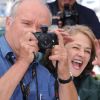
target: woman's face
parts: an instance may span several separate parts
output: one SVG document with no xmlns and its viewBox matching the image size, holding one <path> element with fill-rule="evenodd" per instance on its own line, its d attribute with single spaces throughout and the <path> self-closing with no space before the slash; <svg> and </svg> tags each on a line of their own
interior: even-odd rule
<svg viewBox="0 0 100 100">
<path fill-rule="evenodd" d="M 72 74 L 72 75 L 76 77 L 80 75 L 88 63 L 90 59 L 92 46 L 90 39 L 85 35 L 83 34 L 78 33 L 80 34 L 73 35 L 72 38 L 74 41 L 70 42 L 71 43 L 66 44 L 66 49 L 68 53 L 68 65 L 70 69 L 70 71 Z"/>
</svg>

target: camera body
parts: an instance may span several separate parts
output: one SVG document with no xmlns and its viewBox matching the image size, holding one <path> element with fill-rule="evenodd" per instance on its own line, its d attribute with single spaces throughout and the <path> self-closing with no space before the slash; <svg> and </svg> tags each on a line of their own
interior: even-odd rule
<svg viewBox="0 0 100 100">
<path fill-rule="evenodd" d="M 75 7 L 73 6 L 68 5 L 70 4 L 66 4 L 65 3 L 63 12 L 58 12 L 58 15 L 60 19 L 58 21 L 58 26 L 62 27 L 66 25 L 74 25 L 79 23 L 78 20 L 79 20 L 79 16 L 77 11 Z M 62 25 L 59 25 L 60 24 Z"/>
<path fill-rule="evenodd" d="M 57 35 L 55 33 L 49 32 L 48 31 L 48 27 L 46 26 L 42 26 L 41 29 L 43 31 L 39 32 L 33 33 L 37 39 L 38 41 L 38 45 L 41 53 L 42 51 L 44 53 L 46 49 L 49 49 L 53 47 L 53 46 L 58 44 L 58 42 Z"/>
</svg>

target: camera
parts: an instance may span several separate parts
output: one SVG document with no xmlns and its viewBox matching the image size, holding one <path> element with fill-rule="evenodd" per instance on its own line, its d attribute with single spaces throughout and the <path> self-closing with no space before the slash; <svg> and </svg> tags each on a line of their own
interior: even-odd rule
<svg viewBox="0 0 100 100">
<path fill-rule="evenodd" d="M 38 45 L 41 53 L 42 51 L 44 53 L 46 49 L 49 49 L 53 47 L 53 46 L 58 44 L 57 34 L 56 36 L 56 34 L 52 32 L 48 32 L 48 27 L 44 25 L 44 26 L 41 27 L 41 32 L 37 32 L 33 33 L 37 39 L 38 41 Z"/>
<path fill-rule="evenodd" d="M 79 18 L 78 13 L 74 5 L 72 6 L 68 4 L 65 4 L 64 6 L 64 10 L 62 12 L 58 12 L 59 19 L 58 20 L 58 26 L 62 27 L 66 25 L 74 25 L 79 23 L 78 20 Z"/>
</svg>

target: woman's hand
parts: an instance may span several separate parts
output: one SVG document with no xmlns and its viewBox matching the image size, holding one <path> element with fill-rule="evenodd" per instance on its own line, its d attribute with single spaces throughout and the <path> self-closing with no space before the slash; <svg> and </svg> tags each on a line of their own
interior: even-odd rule
<svg viewBox="0 0 100 100">
<path fill-rule="evenodd" d="M 67 43 L 72 41 L 72 40 L 68 34 L 65 34 L 63 30 L 59 29 L 55 31 L 56 34 L 58 38 L 58 45 L 55 45 L 52 50 L 52 55 L 50 56 L 49 57 L 50 60 L 52 60 L 54 66 L 56 66 L 56 63 L 58 63 L 58 67 L 57 71 L 58 73 L 58 77 L 62 79 L 68 79 L 70 77 L 69 68 L 67 62 L 68 64 L 67 59 L 68 59 L 67 55 L 67 51 L 64 45 L 65 45 L 65 44 L 67 40 Z"/>
</svg>

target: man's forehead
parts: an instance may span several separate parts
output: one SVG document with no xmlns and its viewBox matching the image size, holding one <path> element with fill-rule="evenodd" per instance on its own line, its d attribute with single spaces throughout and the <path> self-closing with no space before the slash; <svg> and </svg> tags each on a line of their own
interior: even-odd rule
<svg viewBox="0 0 100 100">
<path fill-rule="evenodd" d="M 22 0 L 21 4 L 20 2 L 20 7 L 25 7 L 26 8 L 29 4 L 29 6 L 33 6 L 34 7 L 35 5 L 36 8 L 41 7 L 45 8 L 47 6 L 40 0 Z"/>
<path fill-rule="evenodd" d="M 31 13 L 35 15 L 47 16 L 47 15 L 50 16 L 51 13 L 50 12 L 45 4 L 40 4 L 40 2 L 38 0 L 36 1 L 36 0 L 34 1 L 34 0 L 29 0 L 29 1 L 28 0 L 25 0 L 25 1 L 23 0 L 23 2 L 19 5 L 17 12 L 20 12 L 20 13 Z M 30 3 L 29 1 L 31 1 Z M 37 1 L 38 1 L 38 2 Z M 32 2 L 32 3 L 31 3 Z"/>
</svg>

